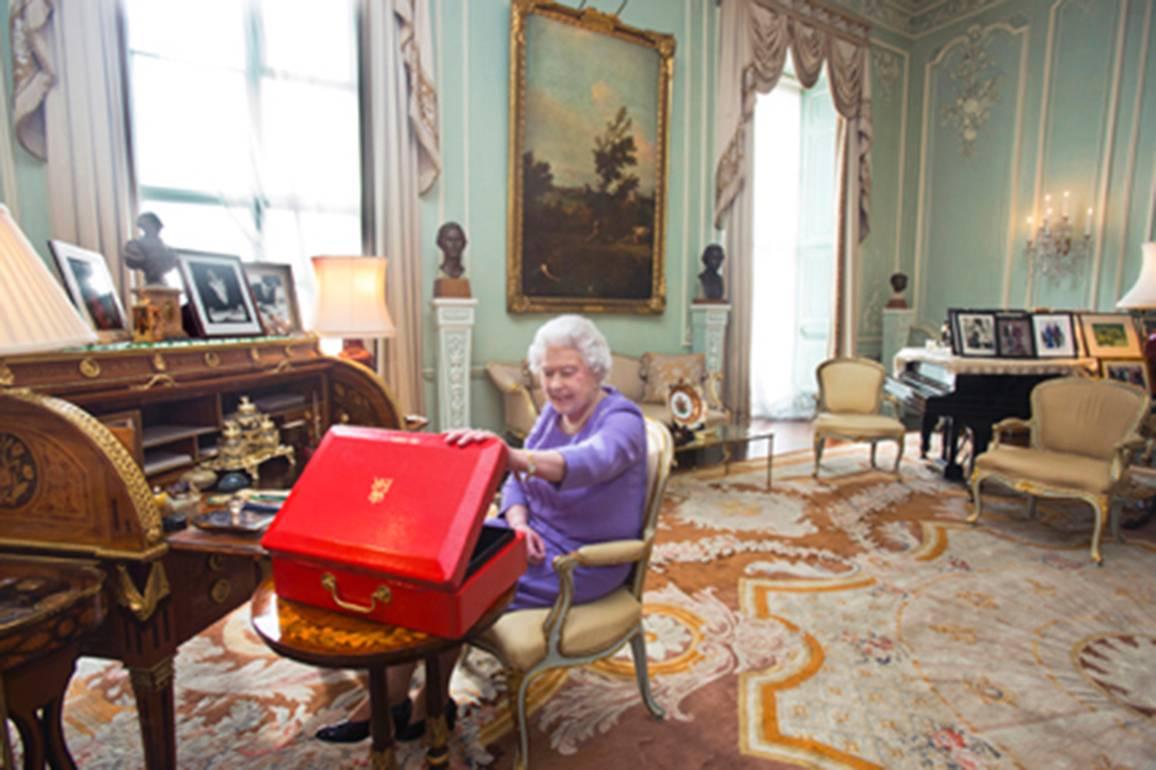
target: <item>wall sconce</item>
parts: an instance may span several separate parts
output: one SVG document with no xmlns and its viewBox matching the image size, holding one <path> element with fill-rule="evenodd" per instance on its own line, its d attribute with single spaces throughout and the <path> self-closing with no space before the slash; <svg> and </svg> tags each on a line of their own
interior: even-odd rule
<svg viewBox="0 0 1156 770">
<path fill-rule="evenodd" d="M 1032 263 L 1034 271 L 1045 278 L 1054 279 L 1076 276 L 1090 252 L 1091 232 L 1093 217 L 1093 208 L 1088 208 L 1082 236 L 1077 237 L 1069 212 L 1070 192 L 1064 191 L 1060 215 L 1055 217 L 1051 194 L 1045 195 L 1044 204 L 1044 216 L 1038 228 L 1034 228 L 1034 218 L 1030 215 L 1027 220 L 1029 234 L 1024 253 Z"/>
</svg>

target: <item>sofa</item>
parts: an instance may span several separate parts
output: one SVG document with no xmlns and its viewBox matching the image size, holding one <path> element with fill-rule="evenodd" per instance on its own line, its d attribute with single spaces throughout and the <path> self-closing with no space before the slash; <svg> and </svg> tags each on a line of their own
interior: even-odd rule
<svg viewBox="0 0 1156 770">
<path fill-rule="evenodd" d="M 669 387 L 681 381 L 699 385 L 707 405 L 705 421 L 707 427 L 729 421 L 730 415 L 717 398 L 717 385 L 708 374 L 702 353 L 674 355 L 647 353 L 640 357 L 612 354 L 612 367 L 605 381 L 640 406 L 644 415 L 665 424 L 671 423 L 667 399 Z M 538 382 L 531 374 L 526 361 L 518 362 L 488 362 L 485 367 L 489 378 L 502 394 L 505 432 L 508 438 L 520 442 L 529 433 L 546 399 Z"/>
</svg>

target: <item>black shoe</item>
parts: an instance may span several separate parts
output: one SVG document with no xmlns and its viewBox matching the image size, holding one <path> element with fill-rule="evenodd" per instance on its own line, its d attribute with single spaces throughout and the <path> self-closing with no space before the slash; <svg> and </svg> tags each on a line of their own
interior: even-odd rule
<svg viewBox="0 0 1156 770">
<path fill-rule="evenodd" d="M 361 741 L 369 737 L 370 729 L 368 720 L 349 720 L 320 728 L 315 734 L 316 739 L 332 743 L 353 743 Z"/>
<path fill-rule="evenodd" d="M 416 740 L 424 735 L 426 730 L 426 719 L 408 724 L 408 717 L 405 724 L 401 724 L 395 718 L 395 736 L 400 741 Z M 444 711 L 447 727 L 452 732 L 456 724 L 457 710 L 456 702 L 451 698 L 447 701 Z M 407 699 L 406 703 L 410 705 L 412 711 L 412 705 Z"/>
<path fill-rule="evenodd" d="M 315 734 L 316 739 L 333 743 L 354 743 L 364 740 L 370 736 L 369 720 L 348 720 L 320 728 Z M 396 734 L 408 726 L 412 710 L 412 703 L 408 698 L 403 702 L 390 707 L 391 716 Z M 424 723 L 420 724 L 424 733 Z"/>
</svg>

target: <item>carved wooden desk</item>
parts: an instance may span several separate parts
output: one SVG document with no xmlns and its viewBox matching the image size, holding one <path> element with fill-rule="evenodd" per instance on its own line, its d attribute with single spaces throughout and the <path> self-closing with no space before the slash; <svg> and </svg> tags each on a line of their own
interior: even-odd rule
<svg viewBox="0 0 1156 770">
<path fill-rule="evenodd" d="M 94 559 L 105 574 L 104 597 L 109 610 L 102 624 L 82 642 L 82 654 L 121 660 L 129 671 L 139 713 L 146 766 L 153 770 L 177 768 L 172 692 L 173 658 L 179 645 L 246 602 L 262 577 L 261 552 L 255 541 L 190 532 L 166 537 L 150 485 L 165 483 L 212 453 L 221 422 L 245 395 L 262 402 L 284 435 L 295 430 L 305 450 L 316 443 L 333 422 L 397 428 L 404 424 L 399 409 L 380 379 L 366 368 L 320 354 L 315 337 L 179 342 L 153 346 L 96 346 L 69 352 L 0 359 L 0 550 Z"/>
<path fill-rule="evenodd" d="M 425 661 L 427 682 L 439 682 L 439 655 L 461 644 L 464 640 L 444 639 L 401 627 L 381 624 L 279 598 L 271 580 L 262 584 L 252 598 L 252 620 L 254 629 L 273 650 L 287 658 L 324 668 L 355 669 L 368 671 L 371 707 L 370 729 L 371 735 L 370 768 L 396 770 L 385 670 L 389 666 L 421 660 Z M 437 686 L 426 689 L 427 718 L 429 745 L 426 759 L 428 767 L 445 767 L 448 763 L 448 729 L 445 721 L 443 695 Z M 500 597 L 471 630 L 471 634 L 486 630 L 496 621 L 515 593 L 512 589 Z"/>
<path fill-rule="evenodd" d="M 14 768 L 6 719 L 12 719 L 20 735 L 25 768 L 42 768 L 47 760 L 55 770 L 75 769 L 75 764 L 65 745 L 62 727 L 63 701 L 80 651 L 79 640 L 103 621 L 107 609 L 101 591 L 104 575 L 93 563 L 87 565 L 70 560 L 0 556 L 0 753 L 4 768 Z"/>
</svg>

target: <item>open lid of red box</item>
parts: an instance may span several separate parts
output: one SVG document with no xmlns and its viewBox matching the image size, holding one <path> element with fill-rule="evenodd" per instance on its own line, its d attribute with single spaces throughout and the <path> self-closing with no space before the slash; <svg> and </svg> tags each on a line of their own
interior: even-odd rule
<svg viewBox="0 0 1156 770">
<path fill-rule="evenodd" d="M 360 427 L 334 426 L 328 431 L 263 538 L 262 546 L 276 555 L 290 555 L 383 573 L 437 585 L 461 584 L 485 516 L 507 466 L 507 451 L 503 442 L 493 439 L 463 447 L 447 445 L 444 436 Z"/>
</svg>

